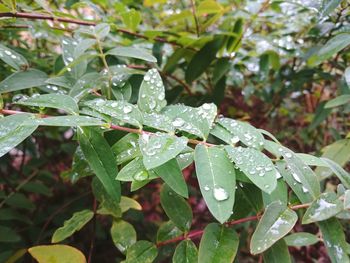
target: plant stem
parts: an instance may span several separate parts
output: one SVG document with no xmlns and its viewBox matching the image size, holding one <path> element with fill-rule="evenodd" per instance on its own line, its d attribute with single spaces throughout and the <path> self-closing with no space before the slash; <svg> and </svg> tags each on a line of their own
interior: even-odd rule
<svg viewBox="0 0 350 263">
<path fill-rule="evenodd" d="M 101 43 L 99 38 L 96 35 L 95 40 L 96 38 L 96 44 L 99 50 L 100 56 L 103 63 L 104 67 L 107 72 L 108 76 L 108 86 L 106 90 L 108 91 L 106 93 L 107 99 L 111 99 L 111 82 L 112 76 L 110 72 L 108 64 L 106 60 L 106 56 L 103 51 Z"/>
</svg>

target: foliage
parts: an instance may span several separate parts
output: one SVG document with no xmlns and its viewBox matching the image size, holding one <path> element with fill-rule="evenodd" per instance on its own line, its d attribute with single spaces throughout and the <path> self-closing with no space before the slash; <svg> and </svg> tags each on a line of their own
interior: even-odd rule
<svg viewBox="0 0 350 263">
<path fill-rule="evenodd" d="M 346 220 L 350 218 L 350 175 L 347 171 L 350 158 L 349 108 L 350 94 L 350 7 L 348 1 L 334 0 L 312 1 L 227 1 L 223 0 L 177 1 L 146 0 L 142 1 L 18 1 L 10 0 L 0 2 L 1 29 L 0 34 L 0 80 L 0 262 L 26 262 L 31 256 L 39 262 L 212 262 L 249 262 L 260 259 L 266 262 L 291 262 L 301 256 L 300 246 L 317 247 L 327 251 L 326 255 L 316 253 L 315 261 L 328 256 L 332 262 L 350 262 Z"/>
</svg>

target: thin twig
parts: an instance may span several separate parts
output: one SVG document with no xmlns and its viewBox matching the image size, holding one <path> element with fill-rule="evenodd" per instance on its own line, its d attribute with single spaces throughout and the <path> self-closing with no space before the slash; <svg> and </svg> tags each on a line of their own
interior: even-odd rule
<svg viewBox="0 0 350 263">
<path fill-rule="evenodd" d="M 85 26 L 95 26 L 97 23 L 93 21 L 89 21 L 69 18 L 59 17 L 54 17 L 50 15 L 42 14 L 38 13 L 34 13 L 18 12 L 14 13 L 8 12 L 3 12 L 5 13 L 0 13 L 0 17 L 4 17 L 21 18 L 33 20 L 48 20 L 68 23 L 73 24 L 75 24 Z M 174 41 L 170 41 L 164 38 L 158 37 L 156 37 L 152 38 L 142 34 L 130 31 L 126 29 L 116 28 L 116 31 L 133 36 L 137 38 L 140 38 L 148 40 L 153 40 L 158 42 L 165 43 L 175 46 L 181 47 L 185 47 L 184 46 Z"/>
<path fill-rule="evenodd" d="M 95 244 L 96 226 L 96 219 L 97 201 L 95 197 L 93 200 L 93 211 L 94 215 L 92 221 L 92 230 L 90 246 L 88 259 L 88 263 L 91 263 L 93 253 Z"/>
</svg>

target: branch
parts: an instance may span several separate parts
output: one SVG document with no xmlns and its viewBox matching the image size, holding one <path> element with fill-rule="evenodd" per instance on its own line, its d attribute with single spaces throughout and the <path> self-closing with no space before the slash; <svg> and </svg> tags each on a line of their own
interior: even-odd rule
<svg viewBox="0 0 350 263">
<path fill-rule="evenodd" d="M 37 13 L 15 12 L 17 13 L 5 12 L 4 13 L 0 13 L 0 17 L 22 18 L 26 19 L 35 20 L 48 20 L 68 23 L 73 24 L 75 24 L 85 26 L 95 26 L 97 22 L 82 20 L 60 17 L 56 17 L 49 15 Z M 165 43 L 175 46 L 182 47 L 184 48 L 184 46 L 174 41 L 170 41 L 164 38 L 158 37 L 156 37 L 152 38 L 142 34 L 134 32 L 124 29 L 117 28 L 116 30 L 119 32 L 130 35 L 135 37 L 144 39 L 148 40 L 152 40 L 152 39 L 158 42 Z"/>
<path fill-rule="evenodd" d="M 110 124 L 110 129 L 122 131 L 130 133 L 142 134 L 146 134 L 155 135 L 155 133 L 146 131 L 139 129 L 131 128 L 112 124 L 111 126 Z M 0 109 L 0 114 L 11 115 L 25 113 L 29 113 L 31 112 L 27 112 L 12 110 Z M 210 147 L 216 145 L 207 142 L 193 139 L 188 139 L 188 142 L 191 144 L 197 145 L 198 144 L 202 144 L 206 145 Z M 54 117 L 52 116 L 42 114 L 35 114 L 40 118 L 41 118 Z"/>
<path fill-rule="evenodd" d="M 160 242 L 157 243 L 156 246 L 159 247 L 169 244 L 178 242 L 187 239 L 193 239 L 201 237 L 203 235 L 204 231 L 203 229 L 199 230 L 195 230 L 191 231 L 186 235 L 186 234 L 181 236 L 175 237 L 175 238 Z M 224 224 L 227 227 L 229 227 L 247 222 L 258 220 L 260 219 L 260 213 L 256 215 L 236 220 L 229 221 Z M 290 209 L 295 210 L 301 209 L 309 207 L 312 203 L 304 203 L 306 204 L 294 205 L 296 206 L 291 206 Z"/>
</svg>

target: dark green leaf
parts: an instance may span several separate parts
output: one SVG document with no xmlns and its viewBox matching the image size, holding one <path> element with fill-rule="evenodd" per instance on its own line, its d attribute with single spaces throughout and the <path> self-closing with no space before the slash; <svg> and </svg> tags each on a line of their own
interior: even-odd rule
<svg viewBox="0 0 350 263">
<path fill-rule="evenodd" d="M 46 84 L 45 82 L 47 78 L 47 74 L 43 72 L 35 69 L 28 69 L 30 70 L 16 72 L 9 76 L 0 83 L 0 93 L 4 93 L 7 92 L 20 90 L 27 89 L 29 88 L 42 86 Z"/>
<path fill-rule="evenodd" d="M 165 212 L 170 219 L 179 229 L 183 231 L 187 231 L 190 229 L 192 221 L 192 211 L 188 203 L 180 196 L 173 191 L 168 185 L 164 184 L 161 191 L 160 196 L 161 204 Z"/>
<path fill-rule="evenodd" d="M 126 256 L 126 260 L 125 263 L 134 263 L 138 262 L 147 263 L 152 263 L 156 257 L 158 253 L 157 249 L 154 245 L 154 244 L 148 241 L 143 240 L 139 241 L 138 241 L 130 247 L 128 248 Z"/>
<path fill-rule="evenodd" d="M 292 263 L 291 258 L 289 253 L 288 248 L 285 241 L 283 240 L 279 240 L 271 247 L 265 252 L 264 252 L 263 256 L 264 262 L 273 263 Z"/>
<path fill-rule="evenodd" d="M 237 252 L 239 241 L 238 236 L 234 229 L 223 226 L 216 223 L 212 223 L 207 225 L 204 231 L 199 247 L 199 258 L 198 262 L 205 263 L 229 263 L 233 262 Z"/>
<path fill-rule="evenodd" d="M 224 223 L 231 215 L 235 197 L 235 172 L 234 167 L 228 158 L 225 151 L 221 148 L 217 147 L 209 147 L 200 144 L 196 146 L 194 155 L 195 159 L 196 172 L 200 187 L 201 192 L 207 205 L 209 210 L 212 214 L 220 223 Z"/>
<path fill-rule="evenodd" d="M 139 59 L 150 62 L 152 62 L 156 63 L 157 61 L 157 59 L 146 50 L 145 49 L 129 47 L 117 47 L 110 50 L 105 54 L 108 55 L 113 55 L 119 57 L 127 57 Z"/>
<path fill-rule="evenodd" d="M 30 126 L 34 125 L 49 126 L 63 126 L 67 127 L 82 126 L 101 126 L 105 123 L 98 119 L 88 116 L 84 116 L 69 115 L 65 116 L 61 116 L 53 117 L 41 118 L 39 117 L 25 121 L 23 125 Z"/>
<path fill-rule="evenodd" d="M 102 135 L 98 132 L 90 128 L 86 128 L 78 127 L 78 139 L 83 153 L 90 166 L 94 172 L 103 185 L 106 191 L 115 202 L 119 203 L 120 199 L 121 191 L 119 182 L 115 180 L 117 173 L 117 166 L 112 152 L 109 145 Z"/>
<path fill-rule="evenodd" d="M 172 261 L 174 263 L 198 263 L 198 254 L 196 245 L 190 240 L 182 240 L 177 246 L 173 256 Z"/>
<path fill-rule="evenodd" d="M 21 55 L 11 49 L 10 49 L 5 46 L 0 44 L 0 59 L 15 69 L 18 70 L 29 67 L 29 65 L 26 59 Z"/>
<path fill-rule="evenodd" d="M 137 238 L 135 229 L 134 228 L 131 224 L 125 221 L 121 220 L 115 220 L 112 225 L 111 230 L 110 229 L 112 239 L 114 244 L 122 253 L 126 252 L 127 249 L 135 243 Z"/>
<path fill-rule="evenodd" d="M 294 233 L 285 237 L 284 239 L 287 245 L 290 246 L 294 246 L 298 247 L 303 246 L 310 246 L 320 241 L 318 237 L 312 234 L 305 232 L 297 232 L 299 233 Z"/>
</svg>

